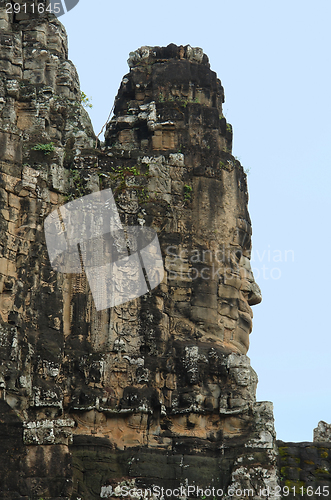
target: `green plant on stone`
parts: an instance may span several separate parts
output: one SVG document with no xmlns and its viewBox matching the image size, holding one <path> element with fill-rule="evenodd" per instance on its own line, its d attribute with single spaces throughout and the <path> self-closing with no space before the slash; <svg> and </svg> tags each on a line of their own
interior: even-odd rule
<svg viewBox="0 0 331 500">
<path fill-rule="evenodd" d="M 43 144 L 39 143 L 32 147 L 31 149 L 34 151 L 40 151 L 44 153 L 46 155 L 48 155 L 55 150 L 53 142 L 49 142 L 51 143 Z"/>
<path fill-rule="evenodd" d="M 126 183 L 125 181 L 126 177 L 131 176 L 139 176 L 140 172 L 136 166 L 129 167 L 127 166 L 119 166 L 114 169 L 114 174 L 113 179 L 121 180 L 120 181 L 120 182 L 116 189 L 117 193 L 126 189 Z"/>
<path fill-rule="evenodd" d="M 115 173 L 124 180 L 125 177 L 128 176 L 132 175 L 134 176 L 138 176 L 141 174 L 136 166 L 128 167 L 122 167 L 120 166 L 116 168 Z"/>
<path fill-rule="evenodd" d="M 149 195 L 146 189 L 144 187 L 140 192 L 138 196 L 139 202 L 142 203 L 146 202 L 149 199 Z"/>
<path fill-rule="evenodd" d="M 227 123 L 226 126 L 227 133 L 228 132 L 232 134 L 232 128 L 231 124 Z"/>
<path fill-rule="evenodd" d="M 87 97 L 87 96 L 82 90 L 81 93 L 81 103 L 84 108 L 93 108 L 93 106 L 91 102 L 89 102 L 93 99 Z"/>
<path fill-rule="evenodd" d="M 228 160 L 225 162 L 221 161 L 219 162 L 219 166 L 221 170 L 231 171 L 231 167 L 233 167 L 235 166 L 234 162 Z"/>
<path fill-rule="evenodd" d="M 184 198 L 185 202 L 187 200 L 191 200 L 191 195 L 193 188 L 190 186 L 186 184 L 184 186 Z"/>
<path fill-rule="evenodd" d="M 140 173 L 137 167 L 135 166 L 131 167 L 128 167 L 127 171 L 128 170 L 131 174 L 132 172 L 132 175 L 136 176 L 140 175 Z"/>
<path fill-rule="evenodd" d="M 86 194 L 84 185 L 79 170 L 75 169 L 71 170 L 71 176 L 72 186 L 71 191 L 66 198 L 66 201 L 71 201 L 75 199 L 79 198 L 85 195 Z"/>
</svg>

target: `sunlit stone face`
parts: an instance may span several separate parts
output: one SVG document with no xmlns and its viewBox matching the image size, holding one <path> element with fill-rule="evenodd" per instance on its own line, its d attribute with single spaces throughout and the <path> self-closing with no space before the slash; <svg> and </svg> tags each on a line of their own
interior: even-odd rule
<svg viewBox="0 0 331 500">
<path fill-rule="evenodd" d="M 39 482 L 46 487 L 44 470 L 51 476 L 42 497 L 54 497 L 52 464 L 64 464 L 63 478 L 86 498 L 92 498 L 106 487 L 129 477 L 156 484 L 191 474 L 190 484 L 213 484 L 217 475 L 220 487 L 229 483 L 238 442 L 247 456 L 248 431 L 255 438 L 261 431 L 264 407 L 256 410 L 258 426 L 254 428 L 253 416 L 257 378 L 247 358 L 233 353 L 246 353 L 251 325 L 251 306 L 262 299 L 249 267 L 251 227 L 247 207 L 246 177 L 241 166 L 231 154 L 232 131 L 222 113 L 223 89 L 202 49 L 189 47 L 144 47 L 129 56 L 130 73 L 123 78 L 104 145 L 98 145 L 80 100 L 81 95 L 75 69 L 67 59 L 66 34 L 58 21 L 41 15 L 35 23 L 11 15 L 2 24 L 13 32 L 5 35 L 4 79 L 0 89 L 4 109 L 0 141 L 3 151 L 1 166 L 0 347 L 0 397 L 3 403 L 0 421 L 13 423 L 7 456 L 16 455 L 11 475 L 15 489 L 17 473 L 31 482 L 34 493 L 39 485 L 36 470 L 43 472 Z M 53 269 L 46 243 L 45 220 L 53 212 L 58 215 L 56 230 L 82 231 L 81 217 L 64 219 L 63 205 L 78 198 L 111 188 L 123 226 L 152 228 L 157 232 L 166 272 L 163 281 L 149 292 L 112 307 L 98 307 L 85 264 L 101 251 L 100 240 L 92 238 L 91 248 L 80 244 L 78 269 Z M 101 272 L 98 268 L 95 289 L 103 291 Z M 148 462 L 142 455 L 148 449 L 159 451 Z M 63 494 L 61 466 L 55 479 Z M 34 146 L 54 144 L 48 154 Z M 153 470 L 163 467 L 154 479 L 149 464 Z M 119 286 L 125 288 L 128 282 L 120 277 Z M 206 477 L 205 458 L 210 467 L 210 475 Z M 69 462 L 74 464 L 71 481 Z M 79 272 L 83 261 L 86 272 Z"/>
<path fill-rule="evenodd" d="M 115 103 L 115 115 L 109 123 L 106 135 L 106 145 L 116 148 L 129 156 L 137 157 L 137 169 L 142 164 L 148 167 L 146 190 L 148 198 L 144 204 L 144 222 L 158 231 L 167 274 L 162 286 L 166 293 L 165 313 L 169 318 L 169 330 L 174 337 L 184 335 L 213 339 L 230 351 L 247 353 L 252 323 L 251 305 L 261 302 L 260 290 L 254 281 L 250 266 L 251 226 L 247 207 L 248 201 L 246 176 L 239 162 L 232 155 L 232 127 L 226 123 L 222 110 L 224 95 L 221 83 L 210 69 L 207 56 L 198 48 L 169 46 L 162 48 L 143 47 L 129 56 L 130 72 L 123 79 Z M 128 203 L 132 204 L 135 195 L 127 191 L 118 198 L 124 217 L 128 221 Z"/>
<path fill-rule="evenodd" d="M 261 292 L 254 280 L 250 264 L 251 242 L 251 226 L 247 210 L 246 191 L 240 190 L 240 186 L 245 180 L 241 167 L 233 162 L 228 169 L 214 172 L 214 176 L 195 176 L 193 171 L 191 199 L 185 210 L 181 211 L 178 223 L 182 233 L 179 244 L 165 247 L 165 265 L 168 273 L 167 282 L 171 298 L 171 315 L 175 318 L 182 316 L 191 328 L 195 327 L 202 336 L 212 338 L 223 344 L 226 349 L 245 354 L 249 346 L 249 335 L 252 329 L 252 312 L 251 305 L 258 304 L 261 300 Z"/>
</svg>

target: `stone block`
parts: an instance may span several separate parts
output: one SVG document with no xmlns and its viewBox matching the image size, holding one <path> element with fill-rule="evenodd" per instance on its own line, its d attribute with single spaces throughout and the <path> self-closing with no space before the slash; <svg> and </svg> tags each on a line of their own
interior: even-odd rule
<svg viewBox="0 0 331 500">
<path fill-rule="evenodd" d="M 171 149 L 175 149 L 177 145 L 177 138 L 174 131 L 162 131 L 162 149 L 164 150 Z"/>
<path fill-rule="evenodd" d="M 162 146 L 163 145 L 162 140 L 162 131 L 158 130 L 157 129 L 154 133 L 154 134 L 152 137 L 152 146 L 154 150 L 161 150 L 163 149 Z"/>
<path fill-rule="evenodd" d="M 224 284 L 235 288 L 239 290 L 242 286 L 242 281 L 240 276 L 238 275 L 240 274 L 233 273 L 228 270 L 227 270 L 224 277 Z"/>
<path fill-rule="evenodd" d="M 22 180 L 22 186 L 25 188 L 30 188 L 35 191 L 37 185 L 38 179 L 40 172 L 26 165 L 24 167 L 23 165 Z"/>
<path fill-rule="evenodd" d="M 184 154 L 180 153 L 171 153 L 173 154 L 169 154 L 169 163 L 171 166 L 178 167 L 184 167 L 185 162 L 184 159 Z"/>
<path fill-rule="evenodd" d="M 215 325 L 219 324 L 218 323 L 218 317 L 216 309 L 213 309 L 205 307 L 196 306 L 192 306 L 191 309 L 191 320 L 198 323 L 201 321 L 206 321 Z"/>
<path fill-rule="evenodd" d="M 15 222 L 18 220 L 19 212 L 19 211 L 11 207 L 7 208 L 9 209 L 1 209 L 1 214 L 4 219 L 5 220 L 9 222 Z"/>
<path fill-rule="evenodd" d="M 183 182 L 185 171 L 183 167 L 176 167 L 170 166 L 170 178 L 174 180 Z"/>
<path fill-rule="evenodd" d="M 4 161 L 11 161 L 19 164 L 22 160 L 22 140 L 19 135 L 12 132 L 6 132 L 0 131 L 0 141 L 1 159 Z"/>
<path fill-rule="evenodd" d="M 2 257 L 0 257 L 0 274 L 2 274 L 6 276 L 17 277 L 17 275 L 15 263 L 9 260 Z"/>
<path fill-rule="evenodd" d="M 191 288 L 179 287 L 173 286 L 175 287 L 171 286 L 169 288 L 169 292 L 174 300 L 177 302 L 178 301 L 190 301 L 192 290 Z"/>
<path fill-rule="evenodd" d="M 319 421 L 317 428 L 314 429 L 313 434 L 313 441 L 316 442 L 331 442 L 331 424 L 329 424 L 323 421 Z"/>
<path fill-rule="evenodd" d="M 195 292 L 191 300 L 192 307 L 193 306 L 197 306 L 209 308 L 215 310 L 217 309 L 217 298 L 216 294 L 210 294 L 206 293 L 202 294 L 199 293 L 199 288 L 197 291 L 195 288 Z"/>
<path fill-rule="evenodd" d="M 222 299 L 238 299 L 239 297 L 239 289 L 229 285 L 224 285 L 220 284 L 218 288 L 218 296 Z"/>
<path fill-rule="evenodd" d="M 171 192 L 171 180 L 168 176 L 168 178 L 162 177 L 151 177 L 148 181 L 148 191 L 152 197 L 154 193 L 170 194 Z"/>
<path fill-rule="evenodd" d="M 119 142 L 124 145 L 127 145 L 132 144 L 135 142 L 135 138 L 134 133 L 131 129 L 125 129 L 121 131 L 120 132 L 118 138 Z"/>
<path fill-rule="evenodd" d="M 226 316 L 222 316 L 221 322 L 225 325 L 223 326 L 229 330 L 233 331 L 232 335 L 233 334 L 235 329 L 236 329 L 237 325 L 237 320 L 232 319 Z"/>
<path fill-rule="evenodd" d="M 219 304 L 218 311 L 221 315 L 236 320 L 239 318 L 238 305 L 233 300 L 232 302 L 228 301 L 229 302 L 222 302 Z"/>
<path fill-rule="evenodd" d="M 9 31 L 11 27 L 9 15 L 5 9 L 1 9 L 0 12 L 0 30 L 2 30 L 4 32 Z"/>
<path fill-rule="evenodd" d="M 20 205 L 20 198 L 12 193 L 9 193 L 9 206 L 15 208 L 15 209 L 20 210 L 21 206 Z"/>
<path fill-rule="evenodd" d="M 0 206 L 5 208 L 8 204 L 8 195 L 7 191 L 3 188 L 0 188 Z"/>
<path fill-rule="evenodd" d="M 1 187 L 6 189 L 6 191 L 14 193 L 15 191 L 16 186 L 20 183 L 20 179 L 12 176 L 5 173 L 0 173 L 0 183 Z"/>
<path fill-rule="evenodd" d="M 176 180 L 172 180 L 171 185 L 171 189 L 172 195 L 177 194 L 182 197 L 184 197 L 184 182 Z"/>
</svg>

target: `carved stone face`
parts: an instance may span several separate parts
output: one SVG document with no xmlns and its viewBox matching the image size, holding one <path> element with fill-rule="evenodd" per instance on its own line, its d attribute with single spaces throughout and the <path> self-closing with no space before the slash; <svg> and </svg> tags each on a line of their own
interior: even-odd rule
<svg viewBox="0 0 331 500">
<path fill-rule="evenodd" d="M 246 205 L 246 181 L 240 165 L 234 160 L 228 159 L 228 168 L 216 172 L 206 169 L 204 176 L 195 175 L 195 168 L 190 182 L 190 199 L 186 201 L 184 210 L 178 207 L 178 232 L 181 236 L 177 238 L 176 244 L 171 244 L 174 234 L 164 235 L 163 248 L 165 255 L 165 265 L 167 272 L 167 285 L 170 298 L 169 310 L 175 326 L 175 330 L 185 328 L 196 330 L 196 334 L 222 343 L 227 350 L 245 354 L 249 346 L 249 335 L 252 329 L 252 315 L 251 305 L 261 302 L 261 294 L 253 276 L 250 265 L 251 239 L 251 227 Z M 186 169 L 185 176 L 189 170 L 189 165 Z M 170 244 L 166 246 L 167 239 Z"/>
<path fill-rule="evenodd" d="M 5 461 L 15 460 L 1 472 L 0 489 L 8 491 L 9 482 L 32 498 L 38 490 L 45 498 L 58 496 L 91 498 L 118 484 L 171 486 L 173 480 L 225 488 L 242 472 L 243 458 L 257 450 L 253 465 L 262 460 L 261 443 L 255 436 L 263 436 L 262 452 L 272 453 L 272 414 L 268 403 L 255 405 L 256 376 L 247 357 L 235 354 L 247 352 L 252 317 L 250 306 L 262 300 L 250 270 L 251 227 L 247 207 L 246 175 L 231 154 L 232 131 L 222 114 L 223 89 L 201 49 L 189 47 L 143 47 L 129 56 L 130 73 L 124 77 L 115 104 L 114 117 L 108 125 L 105 147 L 95 148 L 95 137 L 81 102 L 77 73 L 67 58 L 66 35 L 61 24 L 47 15 L 28 21 L 25 14 L 4 14 L 0 23 L 8 32 L 1 38 L 0 115 L 0 228 L 0 420 Z M 62 273 L 52 268 L 45 243 L 44 219 L 71 199 L 112 188 L 123 225 L 152 227 L 157 231 L 166 270 L 164 281 L 150 292 L 118 306 L 96 310 L 86 274 Z M 260 469 L 266 478 L 271 469 Z"/>
<path fill-rule="evenodd" d="M 193 241 L 207 249 L 207 255 L 211 257 L 209 261 L 209 272 L 204 271 L 208 278 L 192 284 L 195 296 L 192 315 L 196 321 L 201 321 L 205 331 L 211 332 L 221 339 L 225 346 L 240 353 L 246 353 L 249 346 L 249 335 L 252 329 L 252 311 L 250 306 L 261 302 L 261 293 L 254 280 L 250 265 L 251 239 L 251 225 L 247 209 L 246 188 L 246 179 L 239 164 L 233 159 L 227 159 L 226 169 L 222 170 L 219 178 L 201 177 L 195 180 L 194 185 L 197 192 L 197 199 L 193 208 L 194 233 Z"/>
<path fill-rule="evenodd" d="M 145 47 L 131 54 L 129 61 L 132 70 L 123 79 L 115 104 L 115 116 L 109 124 L 105 143 L 138 154 L 138 161 L 148 166 L 148 180 L 146 187 L 149 197 L 145 206 L 144 223 L 155 228 L 159 233 L 167 274 L 162 287 L 166 295 L 165 309 L 170 321 L 170 333 L 188 332 L 197 338 L 208 338 L 222 344 L 228 351 L 247 353 L 253 313 L 250 306 L 261 302 L 261 294 L 250 269 L 251 227 L 247 206 L 248 200 L 246 176 L 239 162 L 231 155 L 232 129 L 223 116 L 222 107 L 224 96 L 221 83 L 209 68 L 208 59 L 203 53 L 189 47 L 168 46 L 164 48 Z M 123 216 L 127 218 L 128 192 L 121 195 Z M 148 156 L 139 159 L 141 149 Z"/>
<path fill-rule="evenodd" d="M 164 48 L 144 48 L 130 56 L 131 71 L 123 79 L 115 104 L 114 117 L 108 125 L 105 146 L 99 149 L 79 148 L 79 133 L 72 137 L 72 115 L 67 119 L 66 155 L 53 127 L 51 107 L 43 127 L 50 123 L 48 142 L 54 141 L 57 150 L 49 156 L 33 149 L 39 138 L 27 139 L 22 168 L 9 170 L 3 163 L 3 230 L 9 233 L 2 261 L 3 287 L 0 303 L 0 318 L 4 324 L 1 346 L 17 346 L 27 354 L 15 354 L 16 360 L 27 359 L 26 378 L 21 378 L 21 364 L 12 361 L 14 354 L 4 351 L 0 379 L 13 408 L 29 408 L 41 418 L 57 415 L 60 410 L 113 412 L 120 411 L 159 411 L 161 407 L 174 416 L 191 408 L 229 411 L 236 406 L 237 395 L 220 394 L 217 384 L 224 386 L 228 367 L 226 353 L 247 353 L 252 316 L 250 306 L 261 301 L 259 289 L 254 282 L 249 266 L 251 227 L 247 207 L 248 198 L 245 174 L 240 164 L 231 154 L 232 132 L 222 113 L 223 89 L 201 49 L 171 46 Z M 151 292 L 118 307 L 96 311 L 85 274 L 60 274 L 51 267 L 44 239 L 43 225 L 46 215 L 68 201 L 68 195 L 75 197 L 110 188 L 113 192 L 122 223 L 129 226 L 145 225 L 157 231 L 166 271 L 164 281 Z M 78 102 L 72 107 L 72 99 L 79 94 L 74 70 L 69 88 L 62 99 L 77 121 Z M 50 105 L 60 113 L 62 107 L 55 98 Z M 42 103 L 48 91 L 45 81 L 45 94 L 38 93 Z M 90 137 L 85 145 L 95 145 Z"/>
</svg>

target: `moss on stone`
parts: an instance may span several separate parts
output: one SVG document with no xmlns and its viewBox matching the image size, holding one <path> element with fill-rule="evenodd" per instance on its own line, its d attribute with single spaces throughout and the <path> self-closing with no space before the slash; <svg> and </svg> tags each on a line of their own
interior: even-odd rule
<svg viewBox="0 0 331 500">
<path fill-rule="evenodd" d="M 289 455 L 288 450 L 288 448 L 284 446 L 285 447 L 280 447 L 278 451 L 279 451 L 279 455 L 283 458 L 283 457 L 287 457 Z"/>
<path fill-rule="evenodd" d="M 330 475 L 330 472 L 326 469 L 319 468 L 314 471 L 314 475 L 324 475 L 322 476 Z"/>
<path fill-rule="evenodd" d="M 297 490 L 302 487 L 304 488 L 305 486 L 305 482 L 303 481 L 295 481 L 286 479 L 285 482 L 285 486 L 286 486 L 291 489 L 291 488 L 295 488 Z"/>
</svg>

